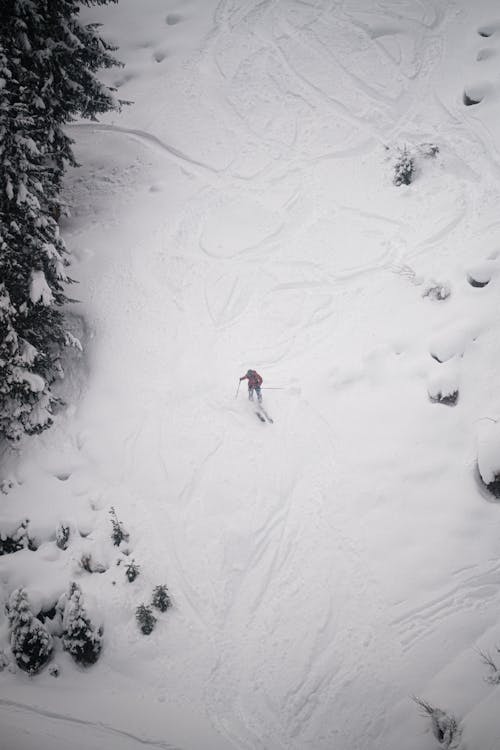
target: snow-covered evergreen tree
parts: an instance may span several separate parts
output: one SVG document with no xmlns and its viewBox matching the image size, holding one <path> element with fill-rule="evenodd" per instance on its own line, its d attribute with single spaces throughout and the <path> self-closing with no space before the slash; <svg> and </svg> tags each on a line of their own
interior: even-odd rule
<svg viewBox="0 0 500 750">
<path fill-rule="evenodd" d="M 29 524 L 29 519 L 26 519 L 20 523 L 18 527 L 6 532 L 0 529 L 0 556 L 14 553 L 23 549 L 28 549 L 32 551 L 37 549 L 34 539 L 29 536 L 28 528 Z"/>
<path fill-rule="evenodd" d="M 132 582 L 139 576 L 140 572 L 140 566 L 132 558 L 127 564 L 125 568 L 125 574 L 128 581 Z"/>
<path fill-rule="evenodd" d="M 142 604 L 137 607 L 136 612 L 136 619 L 140 629 L 143 634 L 147 635 L 151 634 L 155 626 L 157 619 L 153 614 L 151 607 L 147 605 Z"/>
<path fill-rule="evenodd" d="M 23 670 L 31 674 L 36 673 L 48 660 L 51 654 L 53 646 L 52 638 L 43 623 L 35 617 L 29 606 L 26 592 L 20 587 L 12 593 L 7 606 L 7 610 L 10 632 L 10 644 L 12 653 L 18 666 Z"/>
<path fill-rule="evenodd" d="M 89 665 L 95 663 L 99 657 L 102 647 L 102 629 L 93 626 L 85 610 L 82 591 L 78 585 L 73 582 L 65 599 L 62 620 L 62 638 L 63 648 L 68 651 L 77 662 L 83 665 Z M 57 606 L 60 610 L 62 602 Z"/>
<path fill-rule="evenodd" d="M 129 535 L 121 522 L 118 518 L 114 507 L 112 506 L 109 511 L 111 518 L 112 529 L 111 536 L 112 541 L 115 546 L 120 546 L 122 542 L 129 542 Z"/>
<path fill-rule="evenodd" d="M 58 525 L 56 531 L 56 544 L 58 548 L 62 550 L 66 550 L 67 548 L 70 536 L 70 526 L 65 522 L 61 521 Z"/>
<path fill-rule="evenodd" d="M 398 156 L 394 166 L 393 182 L 395 186 L 408 185 L 412 182 L 415 170 L 415 164 L 414 159 L 407 147 L 405 146 L 404 148 L 399 150 Z"/>
<path fill-rule="evenodd" d="M 153 591 L 152 601 L 151 604 L 162 612 L 165 612 L 172 604 L 166 585 L 157 585 Z"/>
<path fill-rule="evenodd" d="M 11 439 L 39 432 L 51 424 L 53 407 L 56 401 L 50 385 L 62 372 L 60 359 L 64 347 L 76 341 L 65 331 L 61 307 L 66 301 L 68 255 L 57 222 L 62 207 L 61 184 L 65 166 L 75 163 L 70 140 L 62 128 L 75 116 L 91 117 L 119 106 L 110 90 L 97 81 L 94 73 L 100 68 L 117 64 L 110 52 L 112 48 L 98 36 L 96 25 L 83 25 L 78 19 L 80 0 L 3 0 L 0 9 L 0 433 Z M 82 0 L 84 5 L 105 4 L 116 0 Z"/>
</svg>

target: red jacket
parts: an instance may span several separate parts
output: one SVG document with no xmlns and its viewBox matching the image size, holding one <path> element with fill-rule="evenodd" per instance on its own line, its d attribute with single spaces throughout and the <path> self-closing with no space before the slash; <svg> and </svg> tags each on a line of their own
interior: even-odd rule
<svg viewBox="0 0 500 750">
<path fill-rule="evenodd" d="M 248 385 L 249 388 L 260 388 L 263 381 L 262 377 L 255 371 L 252 370 L 250 375 L 247 374 L 241 377 L 240 380 L 248 379 L 249 382 Z"/>
</svg>

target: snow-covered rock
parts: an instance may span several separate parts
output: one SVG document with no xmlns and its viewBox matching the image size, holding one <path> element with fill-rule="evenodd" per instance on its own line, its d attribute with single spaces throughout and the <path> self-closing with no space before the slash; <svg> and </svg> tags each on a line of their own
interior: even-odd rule
<svg viewBox="0 0 500 750">
<path fill-rule="evenodd" d="M 484 483 L 489 486 L 499 482 L 500 478 L 500 421 L 487 418 L 481 420 L 478 426 L 477 453 L 478 468 L 480 475 Z"/>
</svg>

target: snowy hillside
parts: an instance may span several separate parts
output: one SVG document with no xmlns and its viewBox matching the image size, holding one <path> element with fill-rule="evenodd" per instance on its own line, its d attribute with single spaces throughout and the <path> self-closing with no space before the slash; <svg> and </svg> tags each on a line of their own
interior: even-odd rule
<svg viewBox="0 0 500 750">
<path fill-rule="evenodd" d="M 52 429 L 2 454 L 0 532 L 12 531 L 27 517 L 35 547 L 0 556 L 1 608 L 15 587 L 25 586 L 35 611 L 48 613 L 72 580 L 80 585 L 93 618 L 104 627 L 103 652 L 98 664 L 83 670 L 56 648 L 57 679 L 47 669 L 33 677 L 8 667 L 0 673 L 0 750 L 136 750 L 143 747 L 186 750 L 427 750 L 440 747 L 499 750 L 498 674 L 482 663 L 481 650 L 500 666 L 500 507 L 486 486 L 500 475 L 500 218 L 500 12 L 493 0 L 263 0 L 120 0 L 119 5 L 88 11 L 127 65 L 104 76 L 131 105 L 97 123 L 76 123 L 70 130 L 81 167 L 68 175 L 67 194 L 73 214 L 60 225 L 73 255 L 71 325 L 82 338 L 84 356 L 74 354 L 60 392 L 66 402 Z M 140 633 L 134 613 L 159 584 L 167 584 L 173 603 L 148 637 Z M 437 740 L 412 695 L 455 716 L 460 725 L 451 745 Z M 259 421 L 238 380 L 250 367 L 264 376 L 264 404 L 274 423 Z M 416 166 L 411 185 L 394 186 L 394 165 L 405 146 Z M 111 541 L 111 507 L 131 538 L 118 549 Z M 56 528 L 63 521 L 71 528 L 67 550 L 55 545 Z M 8 622 L 0 622 L 0 648 L 8 651 Z M 124 568 L 133 558 L 141 571 L 130 583 Z"/>
</svg>

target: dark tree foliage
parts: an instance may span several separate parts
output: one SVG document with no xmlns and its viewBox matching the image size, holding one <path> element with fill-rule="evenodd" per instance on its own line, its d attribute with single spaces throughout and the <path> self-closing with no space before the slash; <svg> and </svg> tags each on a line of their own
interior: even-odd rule
<svg viewBox="0 0 500 750">
<path fill-rule="evenodd" d="M 111 53 L 113 49 L 98 36 L 96 24 L 84 25 L 78 20 L 80 3 L 75 0 L 3 0 L 0 4 L 0 434 L 15 440 L 25 434 L 35 434 L 50 426 L 56 398 L 50 387 L 62 373 L 61 355 L 65 346 L 78 343 L 65 329 L 61 307 L 66 301 L 68 254 L 59 232 L 58 219 L 64 207 L 61 195 L 62 178 L 67 165 L 75 165 L 71 141 L 62 128 L 76 116 L 90 118 L 119 106 L 111 90 L 100 83 L 95 76 L 96 70 L 117 64 Z M 100 5 L 112 0 L 83 0 L 85 5 Z"/>
<path fill-rule="evenodd" d="M 17 552 L 24 549 L 35 551 L 37 547 L 33 538 L 29 536 L 28 528 L 29 524 L 29 519 L 22 521 L 18 527 L 8 532 L 8 533 L 0 530 L 0 556 Z"/>
</svg>

